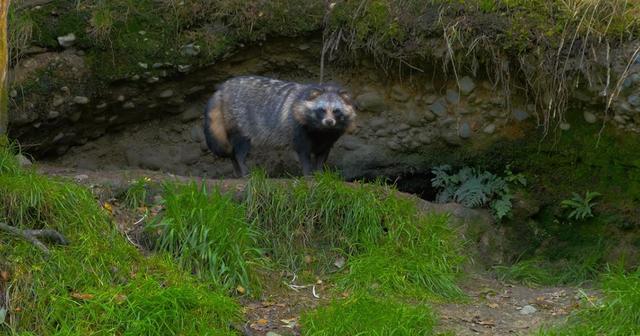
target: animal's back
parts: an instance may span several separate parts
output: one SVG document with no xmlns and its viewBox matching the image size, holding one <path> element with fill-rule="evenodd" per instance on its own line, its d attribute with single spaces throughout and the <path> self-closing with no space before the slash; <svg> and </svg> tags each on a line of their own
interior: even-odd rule
<svg viewBox="0 0 640 336">
<path fill-rule="evenodd" d="M 232 125 L 239 132 L 251 139 L 253 145 L 285 146 L 292 142 L 294 121 L 291 111 L 291 108 L 302 88 L 301 84 L 256 76 L 243 76 L 233 78 L 223 83 L 219 90 L 219 97 L 225 120 L 228 125 Z"/>
</svg>

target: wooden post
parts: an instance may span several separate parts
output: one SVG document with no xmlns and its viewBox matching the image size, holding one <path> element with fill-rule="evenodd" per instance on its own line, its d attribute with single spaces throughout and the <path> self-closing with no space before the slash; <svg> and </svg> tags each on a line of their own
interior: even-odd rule
<svg viewBox="0 0 640 336">
<path fill-rule="evenodd" d="M 9 68 L 8 59 L 8 24 L 7 22 L 10 0 L 0 0 L 0 135 L 6 134 L 8 125 L 8 87 L 7 78 Z"/>
</svg>

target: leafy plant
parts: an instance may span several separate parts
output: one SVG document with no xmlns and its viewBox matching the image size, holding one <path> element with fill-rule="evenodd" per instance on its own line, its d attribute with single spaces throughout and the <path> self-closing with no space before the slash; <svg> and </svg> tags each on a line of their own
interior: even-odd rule
<svg viewBox="0 0 640 336">
<path fill-rule="evenodd" d="M 569 219 L 582 220 L 593 217 L 594 216 L 592 210 L 597 203 L 593 202 L 594 199 L 599 197 L 602 195 L 600 193 L 587 191 L 584 197 L 576 193 L 573 193 L 573 197 L 571 199 L 563 200 L 560 205 L 564 208 L 570 209 L 571 211 L 568 216 Z"/>
<path fill-rule="evenodd" d="M 501 177 L 486 171 L 482 171 L 469 167 L 465 167 L 461 169 L 456 173 L 452 173 L 452 168 L 448 164 L 434 168 L 432 171 L 435 176 L 432 180 L 432 185 L 440 190 L 436 197 L 437 203 L 455 202 L 459 203 L 467 207 L 474 208 L 482 207 L 488 205 L 498 219 L 502 219 L 509 214 L 512 208 L 511 201 L 513 197 L 509 187 L 509 183 L 518 183 L 522 185 L 526 185 L 526 180 L 522 174 L 512 174 L 508 166 L 506 172 L 507 177 Z"/>
</svg>

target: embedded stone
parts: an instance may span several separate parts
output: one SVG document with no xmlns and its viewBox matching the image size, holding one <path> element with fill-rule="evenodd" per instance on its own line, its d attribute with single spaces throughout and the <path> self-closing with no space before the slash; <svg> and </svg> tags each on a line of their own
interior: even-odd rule
<svg viewBox="0 0 640 336">
<path fill-rule="evenodd" d="M 570 129 L 571 127 L 572 126 L 568 123 L 564 122 L 562 123 L 560 123 L 559 128 L 564 131 L 566 131 Z"/>
<path fill-rule="evenodd" d="M 84 105 L 89 103 L 89 98 L 84 96 L 76 96 L 73 98 L 73 102 L 77 104 Z"/>
<path fill-rule="evenodd" d="M 432 112 L 436 115 L 440 117 L 444 117 L 447 113 L 447 105 L 446 101 L 442 98 L 440 98 L 432 104 L 429 107 Z"/>
<path fill-rule="evenodd" d="M 483 128 L 483 132 L 486 134 L 492 134 L 494 133 L 496 129 L 496 125 L 492 123 Z"/>
<path fill-rule="evenodd" d="M 597 117 L 593 113 L 586 111 L 583 114 L 583 116 L 586 122 L 592 124 L 596 122 L 597 121 Z"/>
<path fill-rule="evenodd" d="M 464 95 L 468 95 L 469 94 L 475 89 L 476 85 L 472 79 L 468 76 L 466 76 L 461 79 L 460 80 L 458 84 L 461 91 Z"/>
<path fill-rule="evenodd" d="M 63 48 L 68 48 L 74 45 L 76 40 L 76 37 L 74 33 L 69 33 L 69 34 L 57 37 L 57 40 L 60 46 L 65 47 Z"/>
<path fill-rule="evenodd" d="M 471 127 L 470 126 L 468 122 L 464 122 L 460 125 L 459 130 L 459 136 L 464 139 L 467 139 L 471 137 L 472 133 Z"/>
<path fill-rule="evenodd" d="M 523 109 L 517 108 L 513 110 L 512 114 L 516 121 L 523 121 L 527 119 L 529 116 L 529 114 L 525 111 Z"/>
<path fill-rule="evenodd" d="M 164 99 L 172 97 L 174 93 L 174 91 L 170 89 L 168 89 L 159 93 L 158 97 Z"/>
<path fill-rule="evenodd" d="M 459 93 L 455 90 L 450 90 L 452 89 L 448 90 L 447 89 L 446 96 L 447 101 L 451 103 L 452 104 L 458 104 L 460 101 L 460 97 Z"/>
<path fill-rule="evenodd" d="M 385 110 L 386 106 L 383 97 L 375 91 L 369 91 L 358 95 L 355 99 L 359 107 L 363 110 L 375 112 L 381 112 Z"/>
</svg>

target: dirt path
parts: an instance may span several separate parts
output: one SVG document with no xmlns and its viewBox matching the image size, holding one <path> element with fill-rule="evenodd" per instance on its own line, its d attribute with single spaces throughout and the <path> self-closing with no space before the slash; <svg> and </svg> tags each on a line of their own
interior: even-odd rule
<svg viewBox="0 0 640 336">
<path fill-rule="evenodd" d="M 543 326 L 560 322 L 572 311 L 579 307 L 584 295 L 594 295 L 593 291 L 585 291 L 572 287 L 531 287 L 504 283 L 495 279 L 491 274 L 469 274 L 460 285 L 469 299 L 459 303 L 435 303 L 434 307 L 438 313 L 440 319 L 439 332 L 452 332 L 456 335 L 530 335 Z M 266 285 L 260 300 L 242 299 L 246 320 L 245 324 L 237 327 L 246 335 L 299 335 L 299 318 L 302 312 L 312 309 L 330 300 L 331 284 L 326 282 L 315 283 L 317 298 L 312 294 L 312 287 L 295 290 L 285 286 L 291 280 L 290 275 L 280 274 L 270 274 L 271 283 Z M 125 189 L 132 180 L 147 176 L 155 181 L 170 180 L 184 181 L 195 180 L 201 181 L 202 177 L 187 177 L 146 170 L 121 170 L 91 171 L 44 165 L 39 165 L 38 171 L 47 175 L 71 179 L 92 189 L 102 201 L 110 200 Z M 113 210 L 114 216 L 121 230 L 125 232 L 133 229 L 132 225 L 136 222 L 136 214 L 121 207 L 116 203 Z M 226 190 L 243 190 L 245 180 L 204 180 L 211 185 L 216 185 Z"/>
</svg>

